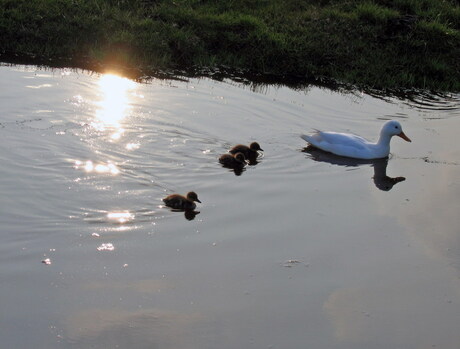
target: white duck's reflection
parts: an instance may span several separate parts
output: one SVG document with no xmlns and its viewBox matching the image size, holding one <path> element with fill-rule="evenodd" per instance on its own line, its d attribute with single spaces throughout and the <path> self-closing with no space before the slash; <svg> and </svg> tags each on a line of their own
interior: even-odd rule
<svg viewBox="0 0 460 349">
<path fill-rule="evenodd" d="M 388 191 L 392 189 L 394 185 L 400 182 L 405 181 L 406 177 L 391 177 L 387 176 L 386 171 L 388 163 L 388 158 L 370 160 L 366 160 L 343 157 L 339 156 L 323 151 L 312 146 L 309 146 L 301 150 L 303 152 L 308 153 L 310 158 L 319 162 L 327 162 L 336 165 L 348 167 L 355 167 L 368 164 L 374 168 L 374 173 L 373 180 L 376 187 L 383 191 Z"/>
</svg>

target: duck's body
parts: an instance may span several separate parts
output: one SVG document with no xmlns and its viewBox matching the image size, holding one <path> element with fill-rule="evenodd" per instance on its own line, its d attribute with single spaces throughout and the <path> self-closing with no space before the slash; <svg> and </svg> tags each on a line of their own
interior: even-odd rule
<svg viewBox="0 0 460 349">
<path fill-rule="evenodd" d="M 201 203 L 201 202 L 198 198 L 197 194 L 194 192 L 190 192 L 185 196 L 177 194 L 172 194 L 164 198 L 163 201 L 166 205 L 166 206 L 170 207 L 174 209 L 183 210 L 194 210 L 196 207 L 195 201 Z"/>
<path fill-rule="evenodd" d="M 392 136 L 396 135 L 411 143 L 411 140 L 403 133 L 401 125 L 398 121 L 393 120 L 385 123 L 381 130 L 379 139 L 375 144 L 359 136 L 351 134 L 332 132 L 327 132 L 317 131 L 311 135 L 301 135 L 301 138 L 313 146 L 320 149 L 337 155 L 342 156 L 360 159 L 376 159 L 388 157 L 390 152 L 390 143 Z"/>
<path fill-rule="evenodd" d="M 235 153 L 237 154 L 224 154 L 219 157 L 219 161 L 223 166 L 231 168 L 241 167 L 245 167 L 246 161 L 244 154 L 240 152 Z"/>
<path fill-rule="evenodd" d="M 257 142 L 253 142 L 248 146 L 240 144 L 236 145 L 228 151 L 232 154 L 242 153 L 245 157 L 246 159 L 257 158 L 258 154 L 258 150 L 262 151 L 264 150 L 260 148 L 260 146 Z"/>
</svg>

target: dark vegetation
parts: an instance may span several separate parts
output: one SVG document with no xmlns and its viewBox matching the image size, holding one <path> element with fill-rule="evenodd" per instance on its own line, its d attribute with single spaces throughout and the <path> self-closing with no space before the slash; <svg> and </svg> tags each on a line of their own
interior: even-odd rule
<svg viewBox="0 0 460 349">
<path fill-rule="evenodd" d="M 223 68 L 234 73 L 248 72 L 254 75 L 274 77 L 278 79 L 320 80 L 324 79 L 344 82 L 356 86 L 380 89 L 412 88 L 454 92 L 460 90 L 460 7 L 458 1 L 448 0 L 251 0 L 0 0 L 0 60 L 14 56 L 18 58 L 29 58 L 52 65 L 67 65 L 98 70 L 115 65 L 136 71 L 140 74 L 171 69 L 204 72 Z"/>
</svg>

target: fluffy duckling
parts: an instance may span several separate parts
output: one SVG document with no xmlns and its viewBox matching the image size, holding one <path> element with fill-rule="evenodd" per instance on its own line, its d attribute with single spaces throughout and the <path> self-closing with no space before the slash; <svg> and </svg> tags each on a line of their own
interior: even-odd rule
<svg viewBox="0 0 460 349">
<path fill-rule="evenodd" d="M 243 153 L 239 152 L 238 152 L 234 154 L 224 154 L 219 157 L 219 161 L 223 166 L 231 168 L 239 167 L 243 167 L 246 163 L 246 159 Z"/>
<path fill-rule="evenodd" d="M 240 144 L 236 145 L 228 151 L 232 154 L 241 153 L 245 156 L 246 159 L 257 158 L 258 154 L 258 150 L 263 151 L 263 150 L 257 142 L 253 142 L 248 146 Z"/>
<path fill-rule="evenodd" d="M 174 209 L 187 210 L 194 210 L 196 207 L 195 201 L 201 203 L 196 193 L 192 191 L 186 194 L 188 195 L 184 196 L 177 194 L 172 194 L 164 198 L 163 201 L 166 205 L 166 206 L 170 207 Z"/>
</svg>

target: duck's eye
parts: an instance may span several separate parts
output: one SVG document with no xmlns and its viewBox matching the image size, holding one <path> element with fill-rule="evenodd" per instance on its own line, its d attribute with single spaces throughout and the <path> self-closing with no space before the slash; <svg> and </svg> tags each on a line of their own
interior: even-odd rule
<svg viewBox="0 0 460 349">
<path fill-rule="evenodd" d="M 395 129 L 398 129 L 400 127 L 396 126 L 395 125 Z"/>
</svg>

